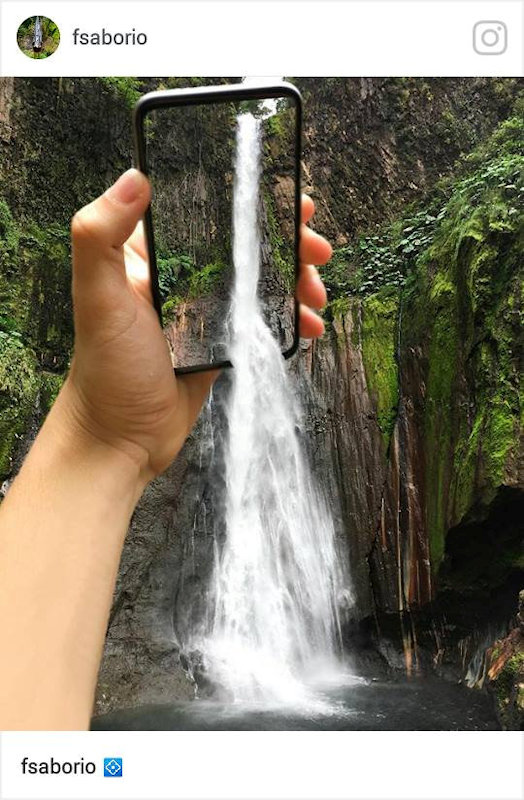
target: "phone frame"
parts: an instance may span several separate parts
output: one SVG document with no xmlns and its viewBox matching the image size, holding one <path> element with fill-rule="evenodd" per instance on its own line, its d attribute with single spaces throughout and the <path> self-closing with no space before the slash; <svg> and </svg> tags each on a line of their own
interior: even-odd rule
<svg viewBox="0 0 524 800">
<path fill-rule="evenodd" d="M 296 295 L 296 287 L 299 275 L 299 246 L 301 215 L 301 180 L 302 114 L 302 100 L 300 92 L 293 84 L 284 81 L 269 85 L 259 84 L 233 84 L 155 91 L 143 95 L 135 105 L 133 113 L 133 123 L 136 165 L 148 177 L 144 123 L 149 112 L 157 109 L 178 106 L 205 105 L 224 102 L 240 102 L 244 100 L 260 100 L 271 98 L 287 97 L 293 101 L 295 109 L 295 158 L 294 162 L 295 200 L 294 250 L 295 264 L 294 308 L 294 327 L 292 345 L 281 354 L 286 360 L 296 353 L 299 343 L 299 306 Z M 151 203 L 144 214 L 144 223 L 151 281 L 153 303 L 163 328 L 162 309 L 162 300 L 159 289 Z M 173 367 L 176 374 L 191 373 L 233 367 L 230 359 L 215 363 L 191 365 L 186 367 Z"/>
</svg>

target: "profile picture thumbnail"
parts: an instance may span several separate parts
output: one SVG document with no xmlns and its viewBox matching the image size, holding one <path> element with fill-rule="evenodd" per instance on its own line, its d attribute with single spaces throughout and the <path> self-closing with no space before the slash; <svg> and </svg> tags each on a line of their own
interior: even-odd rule
<svg viewBox="0 0 524 800">
<path fill-rule="evenodd" d="M 17 40 L 20 50 L 27 56 L 34 59 L 43 59 L 48 57 L 54 53 L 58 47 L 60 42 L 60 32 L 55 22 L 49 18 L 41 16 L 33 16 L 26 19 L 19 27 L 17 34 Z"/>
</svg>

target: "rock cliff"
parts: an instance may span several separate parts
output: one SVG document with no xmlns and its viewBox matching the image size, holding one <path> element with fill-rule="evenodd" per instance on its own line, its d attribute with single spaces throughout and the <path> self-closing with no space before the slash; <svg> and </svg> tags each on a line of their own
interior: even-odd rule
<svg viewBox="0 0 524 800">
<path fill-rule="evenodd" d="M 296 79 L 305 99 L 303 176 L 319 210 L 314 225 L 335 243 L 334 258 L 325 273 L 329 294 L 326 336 L 316 344 L 304 343 L 290 367 L 304 410 L 303 438 L 318 479 L 333 511 L 341 557 L 350 566 L 356 603 L 346 615 L 345 634 L 348 647 L 356 648 L 364 633 L 384 655 L 383 639 L 404 655 L 409 668 L 431 664 L 463 676 L 481 655 L 483 675 L 491 667 L 483 655 L 496 638 L 507 634 L 522 579 L 522 515 L 524 503 L 519 382 L 522 363 L 521 282 L 522 248 L 522 141 L 517 80 L 335 79 Z M 74 210 L 100 192 L 131 161 L 129 109 L 138 92 L 169 81 L 4 79 L 0 81 L 0 466 L 2 480 L 11 479 L 27 443 L 27 436 L 52 402 L 69 359 L 71 339 L 67 222 Z M 178 460 L 146 492 L 133 517 L 119 575 L 99 687 L 98 710 L 194 694 L 178 658 L 191 630 L 204 621 L 215 540 L 220 542 L 222 397 L 228 388 L 225 374 Z M 211 314 L 212 294 L 191 297 L 192 323 L 196 327 Z M 272 203 L 290 203 L 287 176 L 275 174 Z M 268 258 L 280 247 L 267 223 L 264 242 Z M 200 178 L 203 187 L 213 180 L 209 163 Z"/>
</svg>

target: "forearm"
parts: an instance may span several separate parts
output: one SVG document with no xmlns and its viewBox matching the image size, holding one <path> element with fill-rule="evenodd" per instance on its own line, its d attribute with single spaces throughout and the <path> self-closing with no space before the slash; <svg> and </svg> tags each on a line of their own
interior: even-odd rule
<svg viewBox="0 0 524 800">
<path fill-rule="evenodd" d="M 0 729 L 83 729 L 88 727 L 99 665 L 122 546 L 133 510 L 144 487 L 138 461 L 128 454 L 111 448 L 82 431 L 71 416 L 66 387 L 51 412 L 0 510 Z"/>
</svg>

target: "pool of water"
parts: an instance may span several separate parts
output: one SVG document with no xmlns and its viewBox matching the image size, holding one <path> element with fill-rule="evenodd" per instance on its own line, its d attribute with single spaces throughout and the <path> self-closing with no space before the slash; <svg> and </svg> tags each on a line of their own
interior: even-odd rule
<svg viewBox="0 0 524 800">
<path fill-rule="evenodd" d="M 433 677 L 424 677 L 390 682 L 355 678 L 345 681 L 343 685 L 329 686 L 315 692 L 314 698 L 299 709 L 286 707 L 236 706 L 201 700 L 139 707 L 118 711 L 95 718 L 92 723 L 92 730 L 500 730 L 490 698 L 480 692 Z"/>
</svg>

